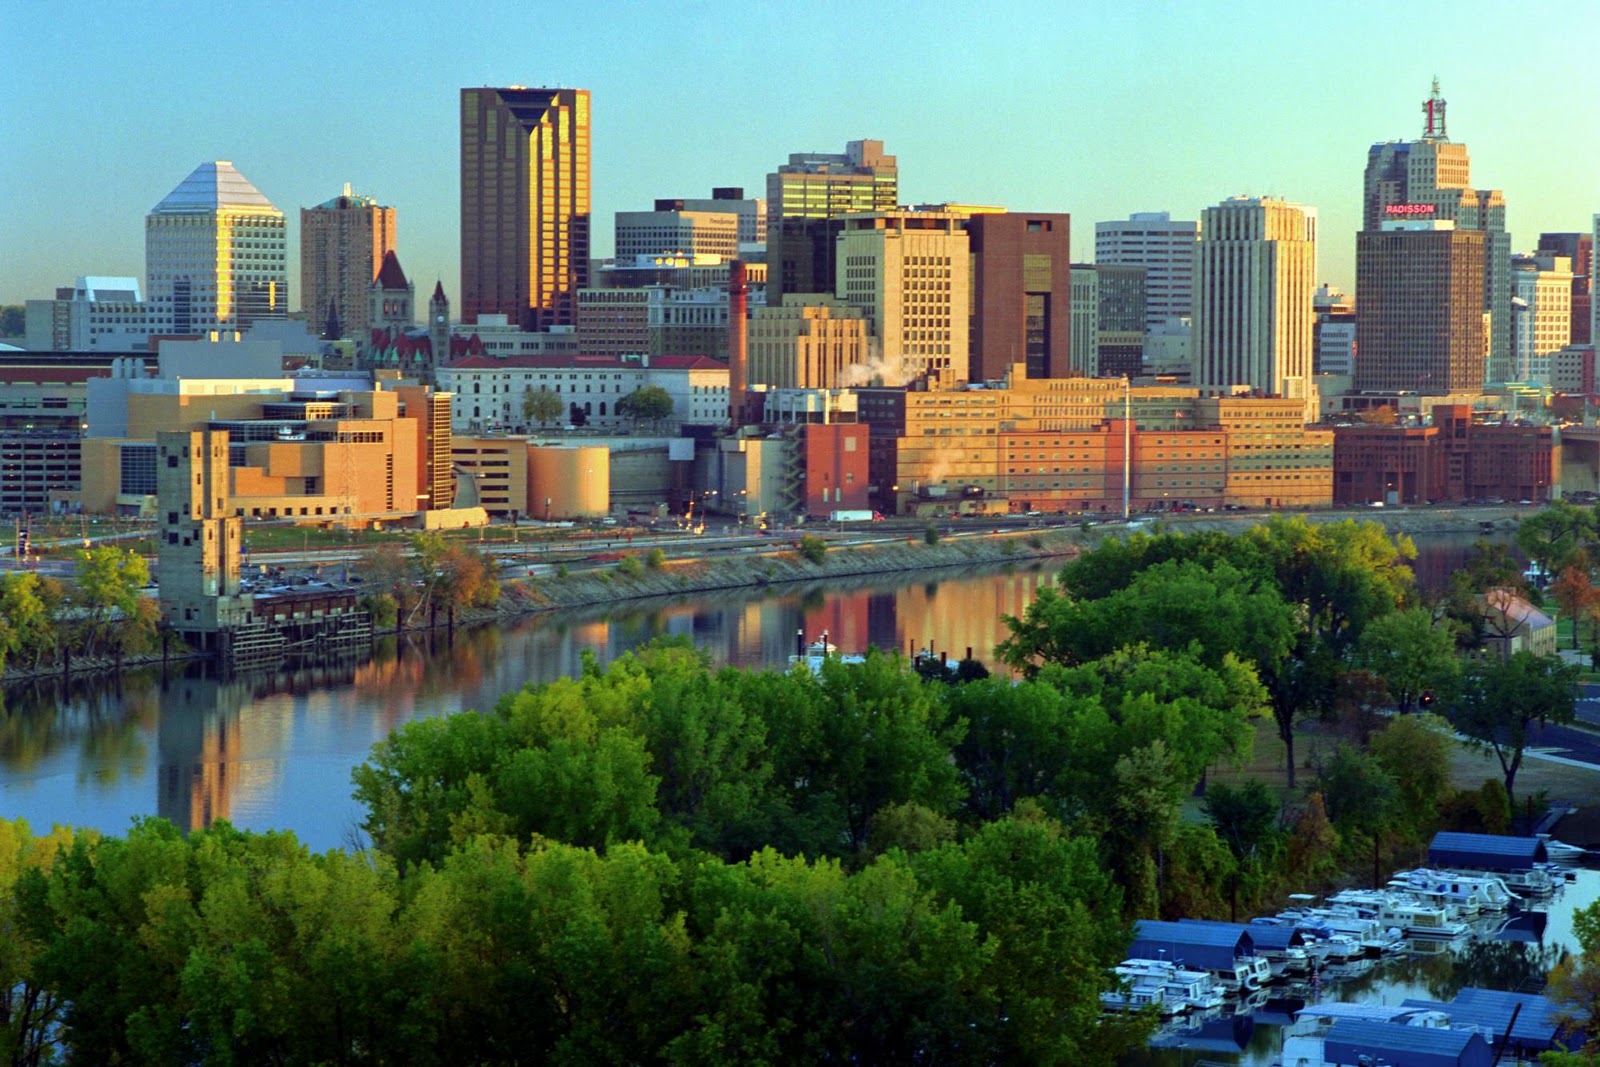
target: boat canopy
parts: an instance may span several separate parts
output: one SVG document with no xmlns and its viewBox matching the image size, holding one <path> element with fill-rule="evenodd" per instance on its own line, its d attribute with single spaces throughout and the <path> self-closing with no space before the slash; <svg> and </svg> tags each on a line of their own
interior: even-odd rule
<svg viewBox="0 0 1600 1067">
<path fill-rule="evenodd" d="M 1297 947 L 1305 945 L 1304 931 L 1292 924 L 1243 924 L 1209 920 L 1184 919 L 1178 920 L 1181 926 L 1208 926 L 1231 929 L 1237 933 L 1247 934 L 1258 951 L 1279 951 L 1292 946 Z"/>
<path fill-rule="evenodd" d="M 1548 852 L 1543 841 L 1535 837 L 1515 837 L 1474 833 L 1440 831 L 1434 837 L 1429 848 L 1429 864 L 1441 867 L 1512 871 L 1533 869 L 1534 865 L 1549 862 Z"/>
<path fill-rule="evenodd" d="M 1324 1045 L 1324 1060 L 1330 1064 L 1357 1065 L 1378 1057 L 1395 1067 L 1491 1067 L 1493 1054 L 1489 1044 L 1479 1034 L 1470 1031 L 1367 1021 L 1358 1019 L 1338 1019 L 1328 1032 Z"/>
<path fill-rule="evenodd" d="M 1429 1008 L 1445 1012 L 1455 1028 L 1470 1028 L 1486 1036 L 1492 1045 L 1505 1032 L 1515 1010 L 1521 1006 L 1510 1034 L 1510 1047 L 1530 1051 L 1543 1051 L 1553 1048 L 1562 1031 L 1555 1007 L 1546 996 L 1466 987 L 1450 1002 L 1434 1002 L 1412 999 L 1404 1000 L 1405 1006 Z"/>
<path fill-rule="evenodd" d="M 1239 957 L 1255 955 L 1254 942 L 1248 930 L 1240 925 L 1140 920 L 1136 925 L 1134 941 L 1128 952 L 1129 958 L 1164 959 L 1203 969 L 1232 968 Z"/>
</svg>

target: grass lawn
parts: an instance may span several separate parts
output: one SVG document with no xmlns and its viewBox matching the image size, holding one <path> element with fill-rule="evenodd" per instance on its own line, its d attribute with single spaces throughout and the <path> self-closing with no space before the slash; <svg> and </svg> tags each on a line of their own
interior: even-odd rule
<svg viewBox="0 0 1600 1067">
<path fill-rule="evenodd" d="M 1517 800 L 1544 791 L 1551 799 L 1580 799 L 1600 796 L 1600 772 L 1526 757 L 1515 781 Z M 1287 788 L 1283 743 L 1277 736 L 1276 724 L 1271 719 L 1259 720 L 1253 761 L 1238 771 L 1230 767 L 1212 768 L 1207 782 L 1236 783 L 1247 778 L 1258 779 L 1281 791 Z M 1297 784 L 1303 786 L 1314 779 L 1318 758 L 1333 751 L 1340 738 L 1322 723 L 1302 724 L 1296 736 Z M 1503 776 L 1494 754 L 1477 752 L 1457 742 L 1452 760 L 1451 784 L 1458 789 L 1477 789 L 1487 779 L 1501 780 Z"/>
</svg>

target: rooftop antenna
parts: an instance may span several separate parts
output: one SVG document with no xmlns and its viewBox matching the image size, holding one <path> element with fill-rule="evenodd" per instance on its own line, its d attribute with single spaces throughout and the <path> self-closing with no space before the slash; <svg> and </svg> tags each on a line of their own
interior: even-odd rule
<svg viewBox="0 0 1600 1067">
<path fill-rule="evenodd" d="M 1423 139 L 1428 140 L 1447 141 L 1446 122 L 1446 102 L 1442 97 L 1438 78 L 1436 74 L 1432 80 L 1430 95 L 1423 105 L 1425 120 Z"/>
</svg>

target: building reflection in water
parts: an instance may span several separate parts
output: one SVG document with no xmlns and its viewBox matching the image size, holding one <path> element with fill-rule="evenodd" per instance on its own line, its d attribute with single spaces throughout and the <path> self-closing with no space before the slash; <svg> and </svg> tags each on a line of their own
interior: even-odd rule
<svg viewBox="0 0 1600 1067">
<path fill-rule="evenodd" d="M 990 666 L 995 644 L 1006 634 L 1001 615 L 1019 613 L 1058 568 L 1049 562 L 1041 566 L 872 582 L 621 605 L 537 617 L 512 625 L 382 639 L 372 660 L 223 678 L 197 670 L 162 680 L 159 670 L 131 673 L 119 681 L 74 684 L 63 698 L 59 685 L 9 695 L 0 720 L 0 817 L 23 817 L 37 825 L 68 822 L 122 834 L 132 818 L 154 812 L 191 831 L 221 817 L 247 829 L 290 829 L 314 849 L 343 846 L 362 815 L 351 796 L 350 773 L 390 731 L 412 720 L 470 709 L 488 710 L 507 692 L 580 672 L 586 652 L 604 664 L 662 635 L 686 638 L 718 664 L 785 669 L 801 629 L 809 643 L 825 630 L 839 651 L 931 649 L 959 658 L 968 646 Z M 152 777 L 157 783 L 153 799 L 147 787 L 129 786 Z M 59 787 L 63 774 L 75 779 L 70 791 Z"/>
</svg>

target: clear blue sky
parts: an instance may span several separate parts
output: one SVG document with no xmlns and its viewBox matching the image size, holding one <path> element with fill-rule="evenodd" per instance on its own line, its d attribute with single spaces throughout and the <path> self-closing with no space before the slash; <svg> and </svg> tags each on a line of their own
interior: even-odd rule
<svg viewBox="0 0 1600 1067">
<path fill-rule="evenodd" d="M 1094 221 L 1163 209 L 1185 219 L 1230 194 L 1276 195 L 1320 209 L 1319 275 L 1351 290 L 1362 166 L 1371 142 L 1417 137 L 1430 77 L 1441 77 L 1453 139 L 1469 144 L 1475 186 L 1505 189 L 1514 248 L 1531 248 L 1542 230 L 1587 230 L 1600 204 L 1600 75 L 1587 52 L 1600 26 L 1600 4 L 1424 0 L 1408 5 L 1127 0 L 965 3 L 500 2 L 415 6 L 324 2 L 214 3 L 8 0 L 0 11 L 0 304 L 46 296 L 81 273 L 143 275 L 143 216 L 200 161 L 228 158 L 289 217 L 291 299 L 298 306 L 298 210 L 336 195 L 344 182 L 397 208 L 400 259 L 422 293 L 439 277 L 458 308 L 458 88 L 513 84 L 578 86 L 592 90 L 595 255 L 610 253 L 613 211 L 648 208 L 656 196 L 708 195 L 712 185 L 740 185 L 760 196 L 766 174 L 792 151 L 840 151 L 847 139 L 880 138 L 899 161 L 903 202 L 965 201 L 1072 213 L 1076 258 L 1091 259 Z"/>
</svg>

